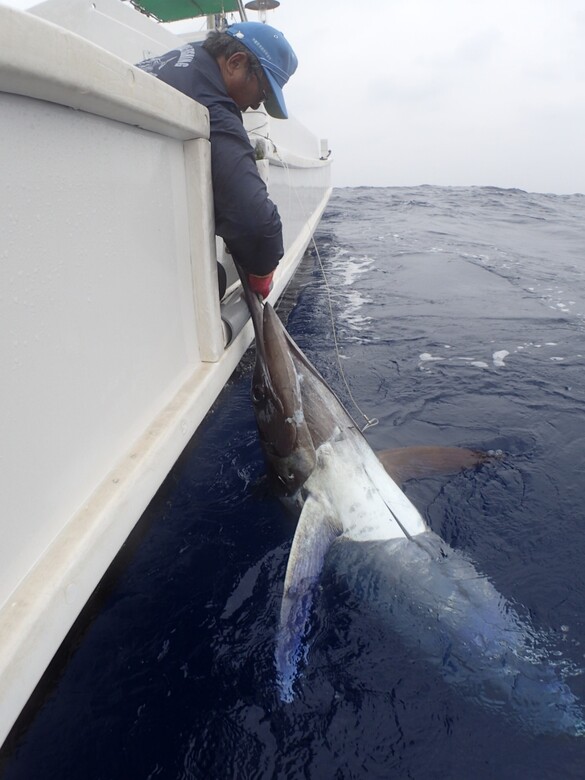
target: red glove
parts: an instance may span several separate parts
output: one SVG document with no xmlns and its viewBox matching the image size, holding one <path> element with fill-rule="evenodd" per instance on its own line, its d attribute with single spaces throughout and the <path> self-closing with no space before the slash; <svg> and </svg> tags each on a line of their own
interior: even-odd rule
<svg viewBox="0 0 585 780">
<path fill-rule="evenodd" d="M 264 299 L 267 297 L 273 286 L 273 281 L 274 271 L 269 274 L 264 276 L 259 276 L 251 274 L 248 274 L 248 282 L 251 290 L 259 295 Z"/>
</svg>

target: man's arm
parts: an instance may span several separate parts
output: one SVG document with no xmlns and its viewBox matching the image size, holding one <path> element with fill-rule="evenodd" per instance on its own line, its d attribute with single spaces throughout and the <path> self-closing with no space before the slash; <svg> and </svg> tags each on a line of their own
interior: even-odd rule
<svg viewBox="0 0 585 780">
<path fill-rule="evenodd" d="M 220 117 L 211 116 L 211 149 L 216 233 L 223 238 L 234 259 L 248 272 L 260 277 L 273 272 L 284 253 L 281 221 L 277 208 L 268 197 L 266 187 L 258 171 L 253 150 L 238 117 L 224 109 Z"/>
</svg>

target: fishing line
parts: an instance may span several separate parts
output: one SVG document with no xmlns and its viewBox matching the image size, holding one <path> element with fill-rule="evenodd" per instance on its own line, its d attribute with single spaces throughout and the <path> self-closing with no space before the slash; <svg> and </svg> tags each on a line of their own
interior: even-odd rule
<svg viewBox="0 0 585 780">
<path fill-rule="evenodd" d="M 356 409 L 365 421 L 365 425 L 361 429 L 362 433 L 369 429 L 378 425 L 379 421 L 377 418 L 370 418 L 362 409 L 356 400 L 352 392 L 342 364 L 341 353 L 338 340 L 332 303 L 332 293 L 318 248 L 313 233 L 311 239 L 312 246 L 315 252 L 324 283 L 325 287 L 335 352 L 340 376 L 351 401 Z M 272 145 L 273 151 L 287 173 L 289 189 L 289 192 L 294 191 L 299 207 L 307 223 L 308 219 L 305 207 L 301 200 L 297 191 L 292 185 L 291 178 L 290 169 L 285 160 L 281 157 L 277 148 L 273 141 L 267 137 L 267 139 Z"/>
<path fill-rule="evenodd" d="M 340 375 L 350 398 L 355 408 L 364 419 L 366 424 L 361 429 L 363 433 L 368 429 L 376 426 L 380 421 L 376 418 L 371 418 L 366 415 L 357 402 L 351 390 L 342 365 L 341 355 L 338 343 L 337 333 L 332 304 L 332 295 L 331 290 L 323 265 L 318 248 L 312 235 L 311 239 L 317 258 L 327 293 L 327 300 L 335 351 Z"/>
</svg>

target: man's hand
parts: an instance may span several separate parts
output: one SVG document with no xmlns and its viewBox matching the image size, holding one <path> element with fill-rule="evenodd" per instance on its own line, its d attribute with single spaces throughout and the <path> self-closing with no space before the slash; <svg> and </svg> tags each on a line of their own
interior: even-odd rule
<svg viewBox="0 0 585 780">
<path fill-rule="evenodd" d="M 260 295 L 264 300 L 272 289 L 274 272 L 264 276 L 259 276 L 251 274 L 248 274 L 248 282 L 252 291 Z"/>
</svg>

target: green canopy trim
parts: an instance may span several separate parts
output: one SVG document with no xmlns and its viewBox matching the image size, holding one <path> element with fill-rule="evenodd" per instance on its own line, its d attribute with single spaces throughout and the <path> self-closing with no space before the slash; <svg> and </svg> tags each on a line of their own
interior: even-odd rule
<svg viewBox="0 0 585 780">
<path fill-rule="evenodd" d="M 138 9 L 156 17 L 159 21 L 166 22 L 176 21 L 195 17 L 234 12 L 238 11 L 241 7 L 237 0 L 132 0 L 132 4 Z"/>
</svg>

